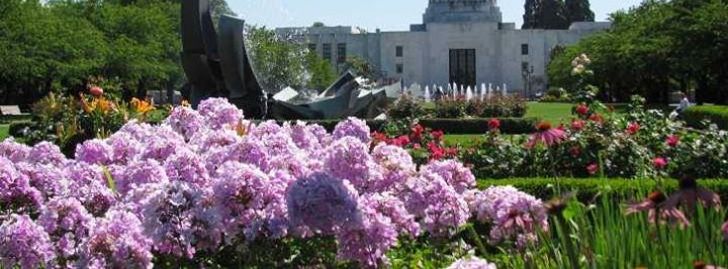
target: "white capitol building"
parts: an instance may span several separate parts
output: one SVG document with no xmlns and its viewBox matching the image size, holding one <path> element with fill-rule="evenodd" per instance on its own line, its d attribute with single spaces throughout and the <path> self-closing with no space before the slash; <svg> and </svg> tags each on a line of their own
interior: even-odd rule
<svg viewBox="0 0 728 269">
<path fill-rule="evenodd" d="M 515 23 L 502 23 L 502 14 L 495 0 L 430 0 L 421 24 L 410 25 L 410 31 L 369 33 L 355 30 L 350 26 L 290 28 L 276 28 L 277 34 L 294 38 L 308 44 L 309 48 L 332 62 L 335 66 L 341 64 L 350 56 L 360 56 L 378 68 L 385 77 L 403 80 L 405 85 L 415 84 L 424 85 L 445 85 L 453 83 L 475 86 L 485 83 L 496 85 L 506 84 L 510 92 L 533 93 L 543 91 L 548 83 L 545 73 L 551 51 L 555 46 L 574 43 L 587 35 L 610 27 L 610 22 L 580 22 L 572 24 L 568 30 L 516 29 Z"/>
</svg>

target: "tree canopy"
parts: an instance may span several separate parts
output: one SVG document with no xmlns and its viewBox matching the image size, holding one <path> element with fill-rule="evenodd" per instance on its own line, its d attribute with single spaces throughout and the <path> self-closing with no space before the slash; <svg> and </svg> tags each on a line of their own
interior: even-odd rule
<svg viewBox="0 0 728 269">
<path fill-rule="evenodd" d="M 591 10 L 589 0 L 526 0 L 524 7 L 525 12 L 523 17 L 524 23 L 522 29 L 567 29 L 573 22 L 590 21 L 594 21 L 594 14 Z"/>
<path fill-rule="evenodd" d="M 57 91 L 73 93 L 82 91 L 90 84 L 99 84 L 110 93 L 144 97 L 148 89 L 160 90 L 180 87 L 185 78 L 180 66 L 179 54 L 181 50 L 180 29 L 180 0 L 1 0 L 0 5 L 0 63 L 0 103 L 12 103 L 21 104 L 33 102 L 51 91 Z M 225 0 L 212 0 L 214 17 L 232 13 Z"/>
<path fill-rule="evenodd" d="M 626 12 L 619 12 L 612 15 L 613 25 L 611 29 L 584 39 L 554 56 L 548 68 L 550 83 L 555 86 L 563 86 L 567 88 L 573 83 L 569 67 L 573 58 L 582 53 L 588 54 L 592 60 L 591 67 L 596 75 L 591 78 L 591 83 L 602 89 L 602 98 L 609 99 L 626 100 L 631 94 L 639 94 L 647 97 L 650 102 L 667 102 L 669 93 L 675 91 L 694 91 L 696 97 L 699 102 L 709 101 L 719 103 L 728 103 L 728 19 L 728 0 L 673 0 L 671 1 L 646 1 L 641 5 Z"/>
</svg>

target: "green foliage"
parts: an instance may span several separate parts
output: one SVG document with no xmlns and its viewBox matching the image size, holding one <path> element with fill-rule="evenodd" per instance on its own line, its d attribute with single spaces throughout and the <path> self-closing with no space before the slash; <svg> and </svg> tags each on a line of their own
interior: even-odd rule
<svg viewBox="0 0 728 269">
<path fill-rule="evenodd" d="M 573 22 L 594 21 L 594 14 L 591 10 L 589 0 L 527 0 L 524 6 L 525 12 L 523 17 L 524 23 L 521 29 L 567 29 Z"/>
<path fill-rule="evenodd" d="M 575 192 L 578 200 L 585 203 L 596 201 L 596 198 L 606 192 L 608 192 L 613 200 L 630 200 L 634 198 L 651 192 L 660 189 L 664 192 L 669 193 L 678 190 L 678 181 L 671 179 L 663 180 L 659 182 L 651 178 L 635 179 L 631 179 L 615 178 L 611 179 L 593 178 L 589 179 L 567 178 L 509 178 L 507 179 L 479 179 L 477 183 L 479 188 L 484 189 L 491 186 L 511 186 L 544 200 L 548 200 L 563 193 Z M 707 179 L 699 180 L 698 184 L 719 194 L 724 204 L 728 201 L 728 180 L 722 179 Z"/>
<path fill-rule="evenodd" d="M 398 99 L 388 108 L 387 113 L 388 118 L 396 120 L 403 119 L 412 119 L 424 116 L 425 112 L 424 108 L 420 102 L 409 95 L 403 95 Z"/>
<path fill-rule="evenodd" d="M 289 86 L 296 88 L 302 88 L 305 84 L 305 80 L 304 73 L 307 67 L 307 61 L 304 59 L 307 54 L 306 50 L 302 45 L 292 42 L 288 42 L 279 38 L 273 30 L 262 27 L 251 26 L 247 30 L 247 41 L 252 63 L 257 77 L 263 88 L 274 93 L 283 89 L 284 87 Z"/>
<path fill-rule="evenodd" d="M 681 116 L 682 116 L 689 126 L 699 128 L 707 128 L 711 124 L 716 124 L 721 129 L 728 130 L 728 106 L 718 106 L 705 105 L 701 106 L 693 106 L 684 111 Z"/>
<path fill-rule="evenodd" d="M 584 22 L 589 21 L 593 22 L 595 16 L 593 11 L 591 11 L 590 6 L 589 0 L 565 0 L 565 4 L 566 16 L 570 23 L 577 22 Z"/>
<path fill-rule="evenodd" d="M 330 62 L 314 53 L 311 52 L 306 55 L 306 66 L 310 77 L 307 86 L 310 89 L 323 90 L 330 86 L 336 79 L 336 71 Z"/>
<path fill-rule="evenodd" d="M 566 90 L 562 88 L 550 88 L 541 99 L 540 102 L 557 103 L 566 103 L 571 102 L 571 100 L 570 96 Z"/>
<path fill-rule="evenodd" d="M 644 1 L 641 5 L 626 12 L 618 12 L 612 15 L 613 27 L 608 30 L 583 39 L 575 45 L 570 46 L 561 54 L 553 58 L 548 68 L 549 81 L 552 85 L 564 87 L 569 91 L 576 78 L 571 76 L 570 62 L 581 53 L 587 53 L 592 60 L 591 68 L 598 76 L 589 78 L 588 83 L 601 89 L 600 98 L 605 99 L 627 100 L 633 94 L 643 95 L 652 103 L 657 102 L 668 103 L 669 92 L 678 91 L 695 90 L 697 102 L 712 101 L 722 103 L 728 101 L 728 93 L 725 89 L 728 79 L 727 70 L 722 67 L 728 58 L 728 22 L 724 19 L 728 14 L 728 3 L 722 0 L 711 0 L 689 1 L 671 0 L 673 1 Z"/>
<path fill-rule="evenodd" d="M 447 134 L 481 134 L 489 132 L 488 123 L 492 118 L 472 118 L 470 119 L 422 119 L 418 121 L 422 126 L 436 130 L 442 130 Z M 534 125 L 538 122 L 538 118 L 499 118 L 501 125 L 501 132 L 505 134 L 526 134 L 534 131 Z"/>
<path fill-rule="evenodd" d="M 10 0 L 3 2 L 4 10 L 0 24 L 0 60 L 3 64 L 0 68 L 0 99 L 14 103 L 31 103 L 52 91 L 72 93 L 83 91 L 96 77 L 107 83 L 103 85 L 108 93 L 120 94 L 123 89 L 125 96 L 136 96 L 145 97 L 147 89 L 164 89 L 179 85 L 183 77 L 179 62 L 180 41 L 179 34 L 179 4 L 172 1 L 51 1 L 43 4 L 33 1 Z"/>
<path fill-rule="evenodd" d="M 370 80 L 377 80 L 381 75 L 376 67 L 363 58 L 358 56 L 353 56 L 346 59 L 343 70 L 349 70 L 353 71 L 357 75 L 366 78 Z"/>
<path fill-rule="evenodd" d="M 496 95 L 485 100 L 475 99 L 468 101 L 463 98 L 444 98 L 436 101 L 432 117 L 437 118 L 451 118 L 455 119 L 468 117 L 485 118 L 491 117 L 495 118 L 522 117 L 527 113 L 527 104 L 525 99 L 515 96 L 506 96 Z"/>
<path fill-rule="evenodd" d="M 33 118 L 31 122 L 11 125 L 11 135 L 21 138 L 28 144 L 35 144 L 43 141 L 47 141 L 57 144 L 66 156 L 73 156 L 77 144 L 93 138 L 105 138 L 118 130 L 129 120 L 154 123 L 167 116 L 166 109 L 156 109 L 153 104 L 135 99 L 128 103 L 112 98 L 112 99 L 81 96 L 77 98 L 65 95 L 59 95 L 52 93 L 33 105 Z"/>
</svg>

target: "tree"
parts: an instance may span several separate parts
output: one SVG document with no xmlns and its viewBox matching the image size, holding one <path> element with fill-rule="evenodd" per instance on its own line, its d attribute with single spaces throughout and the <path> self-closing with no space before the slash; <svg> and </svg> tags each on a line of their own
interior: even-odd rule
<svg viewBox="0 0 728 269">
<path fill-rule="evenodd" d="M 595 17 L 594 12 L 590 9 L 590 5 L 589 0 L 565 0 L 565 11 L 569 24 L 576 22 L 593 22 Z"/>
<path fill-rule="evenodd" d="M 549 79 L 552 84 L 568 87 L 570 83 L 569 68 L 571 59 L 581 53 L 588 53 L 592 60 L 591 66 L 596 74 L 590 83 L 602 89 L 603 98 L 626 100 L 629 95 L 641 94 L 651 102 L 667 103 L 670 91 L 694 91 L 698 102 L 708 101 L 725 104 L 728 100 L 728 74 L 725 64 L 728 60 L 728 23 L 724 18 L 728 17 L 728 4 L 723 0 L 674 0 L 672 1 L 647 1 L 627 12 L 619 12 L 612 15 L 613 26 L 609 30 L 584 39 L 574 45 L 568 47 L 563 54 L 553 58 L 548 68 Z"/>
<path fill-rule="evenodd" d="M 524 9 L 525 11 L 523 17 L 523 24 L 522 29 L 531 29 L 536 28 L 537 24 L 536 18 L 538 9 L 538 0 L 526 0 L 525 2 Z"/>
<path fill-rule="evenodd" d="M 312 89 L 319 90 L 323 90 L 327 88 L 330 84 L 334 82 L 336 78 L 336 72 L 334 68 L 330 62 L 314 53 L 311 52 L 306 55 L 306 66 L 309 79 L 307 84 L 307 88 Z"/>
<path fill-rule="evenodd" d="M 567 29 L 573 22 L 584 21 L 594 21 L 594 14 L 591 10 L 589 0 L 556 0 L 526 0 L 524 8 L 525 12 L 523 17 L 524 19 L 523 29 Z"/>
<path fill-rule="evenodd" d="M 539 0 L 539 3 L 535 18 L 536 20 L 536 29 L 564 29 L 568 28 L 568 21 L 566 16 L 565 11 L 563 0 Z"/>
<path fill-rule="evenodd" d="M 370 63 L 365 59 L 361 57 L 357 56 L 353 56 L 346 59 L 343 70 L 351 70 L 359 76 L 372 80 L 377 80 L 380 75 L 377 70 L 377 68 Z"/>
<path fill-rule="evenodd" d="M 306 64 L 304 60 L 307 53 L 305 47 L 300 44 L 279 39 L 274 31 L 263 27 L 252 26 L 247 28 L 248 42 L 248 46 L 252 64 L 260 83 L 268 92 L 275 93 L 288 86 L 295 88 L 302 88 L 305 84 L 305 75 Z"/>
</svg>

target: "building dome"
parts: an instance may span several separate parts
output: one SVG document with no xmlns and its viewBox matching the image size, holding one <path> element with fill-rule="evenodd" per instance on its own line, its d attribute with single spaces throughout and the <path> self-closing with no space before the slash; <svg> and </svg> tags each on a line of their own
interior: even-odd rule
<svg viewBox="0 0 728 269">
<path fill-rule="evenodd" d="M 496 0 L 429 0 L 429 5 L 423 17 L 424 23 L 454 23 L 477 22 L 502 22 L 502 14 Z"/>
</svg>

